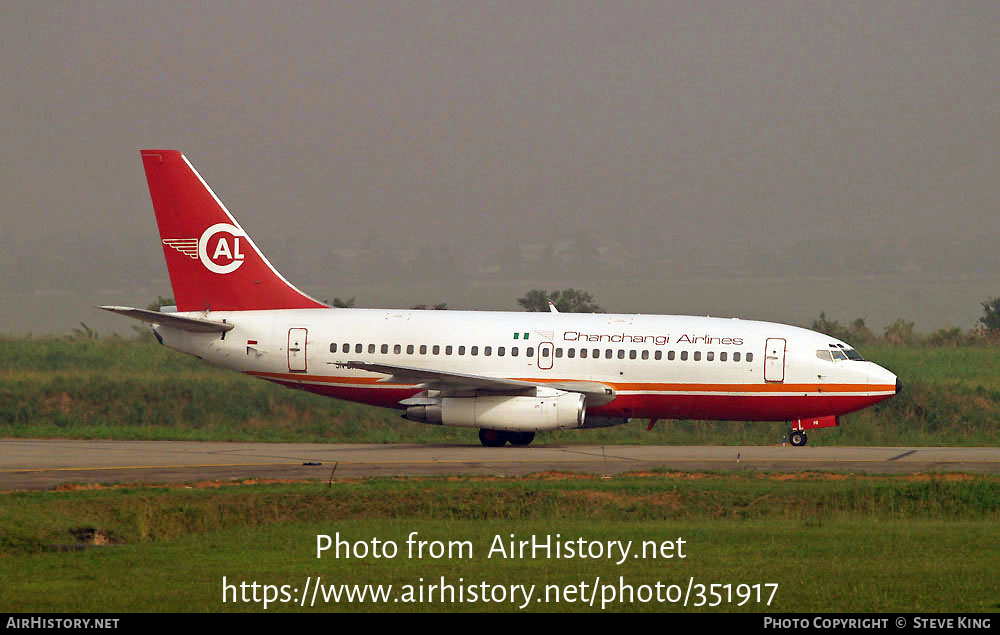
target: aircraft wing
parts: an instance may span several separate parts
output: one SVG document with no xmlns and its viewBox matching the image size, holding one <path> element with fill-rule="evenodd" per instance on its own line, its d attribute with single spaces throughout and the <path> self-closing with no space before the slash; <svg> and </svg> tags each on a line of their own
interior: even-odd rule
<svg viewBox="0 0 1000 635">
<path fill-rule="evenodd" d="M 142 309 L 120 306 L 100 306 L 101 309 L 146 322 L 194 332 L 226 332 L 235 327 L 232 323 L 221 322 L 177 315 L 172 313 L 164 313 Z"/>
<path fill-rule="evenodd" d="M 442 371 L 380 363 L 373 363 L 361 361 L 349 361 L 342 365 L 347 368 L 362 370 L 389 375 L 378 381 L 404 383 L 415 382 L 430 390 L 451 391 L 472 391 L 477 392 L 517 394 L 541 388 L 549 388 L 571 392 L 577 392 L 586 395 L 590 404 L 596 406 L 603 405 L 613 400 L 616 393 L 611 386 L 597 382 L 577 381 L 550 382 L 528 381 Z"/>
</svg>

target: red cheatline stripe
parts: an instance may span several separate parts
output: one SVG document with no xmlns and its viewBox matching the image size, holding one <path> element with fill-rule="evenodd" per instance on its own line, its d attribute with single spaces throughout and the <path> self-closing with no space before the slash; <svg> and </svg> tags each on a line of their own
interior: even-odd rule
<svg viewBox="0 0 1000 635">
<path fill-rule="evenodd" d="M 830 393 L 845 392 L 884 392 L 895 391 L 895 385 L 841 384 L 791 384 L 779 383 L 757 384 L 708 384 L 686 383 L 632 383 L 600 382 L 610 385 L 617 391 L 634 391 L 638 390 L 672 392 L 749 392 L 764 393 L 787 392 Z M 267 378 L 337 384 L 392 386 L 411 386 L 422 382 L 403 383 L 399 382 L 379 382 L 379 377 L 355 377 L 311 375 L 299 373 L 277 373 L 245 371 L 249 375 Z M 580 381 L 575 379 L 525 378 L 515 378 L 520 381 L 544 383 Z"/>
</svg>

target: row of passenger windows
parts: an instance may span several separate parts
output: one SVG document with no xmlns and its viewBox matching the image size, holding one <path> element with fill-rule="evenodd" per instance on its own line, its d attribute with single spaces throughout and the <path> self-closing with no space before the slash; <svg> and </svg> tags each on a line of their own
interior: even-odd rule
<svg viewBox="0 0 1000 635">
<path fill-rule="evenodd" d="M 604 349 L 590 348 L 554 348 L 554 358 L 586 358 L 622 359 L 663 360 L 664 351 L 658 350 L 651 352 L 647 350 Z M 730 361 L 730 352 L 710 352 L 695 351 L 691 354 L 686 350 L 678 351 L 671 350 L 666 352 L 665 358 L 672 361 L 679 358 L 682 362 L 691 359 L 695 361 Z M 429 350 L 432 355 L 444 354 L 448 356 L 456 354 L 463 357 L 467 352 L 467 346 L 414 345 L 410 344 L 405 347 L 406 355 L 416 354 L 427 355 Z M 519 357 L 519 347 L 501 347 L 484 346 L 481 353 L 485 356 L 504 356 Z M 351 353 L 352 345 L 348 343 L 330 343 L 330 353 Z M 752 353 L 731 352 L 732 362 L 752 362 L 754 357 Z M 367 352 L 374 355 L 378 349 L 382 354 L 389 354 L 390 345 L 384 343 L 378 347 L 374 344 L 367 344 Z M 553 354 L 551 347 L 542 347 L 539 352 L 544 359 Z M 365 344 L 353 344 L 353 352 L 361 355 L 365 350 Z M 480 346 L 472 346 L 468 348 L 468 355 L 479 356 Z M 403 346 L 395 343 L 392 347 L 392 353 L 398 355 L 403 353 Z M 535 353 L 534 347 L 526 347 L 525 354 L 528 358 L 533 357 Z"/>
<path fill-rule="evenodd" d="M 434 345 L 430 347 L 426 345 L 419 345 L 419 355 L 427 355 L 429 349 L 433 355 L 442 355 L 442 348 L 445 355 L 453 355 L 457 347 L 457 354 L 462 356 L 466 355 L 467 347 L 447 345 L 443 347 L 439 345 Z M 506 347 L 496 347 L 496 356 L 504 356 L 508 353 Z M 339 350 L 344 353 L 350 353 L 352 344 L 343 343 Z M 415 354 L 417 347 L 411 344 L 406 346 L 406 354 L 410 355 Z M 402 354 L 402 345 L 396 343 L 392 348 L 393 354 Z M 485 346 L 482 351 L 485 356 L 493 356 L 493 347 Z M 363 344 L 354 344 L 354 353 L 363 353 L 365 348 Z M 519 347 L 510 347 L 509 352 L 512 357 L 519 357 Z M 370 355 L 376 353 L 377 348 L 375 344 L 367 344 L 367 351 Z M 469 348 L 469 354 L 475 356 L 479 355 L 480 347 L 473 346 Z M 383 354 L 389 354 L 389 344 L 382 344 L 379 351 Z M 338 344 L 331 343 L 330 353 L 338 353 Z M 527 347 L 526 356 L 530 357 L 534 355 L 534 347 Z"/>
</svg>

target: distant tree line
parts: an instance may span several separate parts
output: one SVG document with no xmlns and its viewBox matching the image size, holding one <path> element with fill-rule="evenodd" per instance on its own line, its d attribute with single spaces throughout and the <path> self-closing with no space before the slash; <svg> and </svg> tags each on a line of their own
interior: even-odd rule
<svg viewBox="0 0 1000 635">
<path fill-rule="evenodd" d="M 965 330 L 959 327 L 940 328 L 930 333 L 920 333 L 916 331 L 914 322 L 899 318 L 885 327 L 881 333 L 877 333 L 868 328 L 863 318 L 857 318 L 848 324 L 842 324 L 838 321 L 827 318 L 824 312 L 820 313 L 819 318 L 812 322 L 811 329 L 855 345 L 875 344 L 894 346 L 928 345 L 934 346 L 991 345 L 1000 345 L 1000 297 L 982 302 L 983 315 L 971 329 Z"/>
<path fill-rule="evenodd" d="M 898 318 L 877 334 L 866 325 L 864 318 L 857 318 L 847 324 L 828 318 L 823 311 L 811 324 L 810 329 L 855 345 L 878 345 L 901 346 L 924 345 L 935 346 L 1000 345 L 1000 297 L 995 297 L 981 303 L 983 312 L 974 327 L 966 331 L 958 327 L 940 328 L 930 333 L 920 333 L 915 330 L 915 322 Z M 604 309 L 596 301 L 590 292 L 570 288 L 559 291 L 531 290 L 517 301 L 526 312 L 550 312 L 549 301 L 562 313 L 603 313 Z M 97 333 L 81 322 L 82 329 L 73 329 L 70 339 L 97 339 Z M 346 300 L 337 297 L 325 303 L 340 308 L 352 308 L 356 305 L 354 296 Z M 159 310 L 161 306 L 174 304 L 173 298 L 159 296 L 146 307 L 150 310 Z M 412 306 L 411 310 L 447 310 L 447 302 L 432 305 L 420 304 Z M 134 326 L 138 333 L 149 336 L 149 329 L 141 326 Z"/>
<path fill-rule="evenodd" d="M 324 300 L 324 303 L 335 308 L 355 308 L 355 299 L 354 297 L 344 300 L 336 296 L 332 301 L 328 300 Z M 421 303 L 410 307 L 411 310 L 447 310 L 447 303 L 441 303 L 430 305 Z"/>
<path fill-rule="evenodd" d="M 571 288 L 560 291 L 547 292 L 542 290 L 532 290 L 517 301 L 524 310 L 532 312 L 547 312 L 551 310 L 549 306 L 550 301 L 560 313 L 603 313 L 605 309 L 598 305 L 590 293 L 576 289 Z"/>
</svg>

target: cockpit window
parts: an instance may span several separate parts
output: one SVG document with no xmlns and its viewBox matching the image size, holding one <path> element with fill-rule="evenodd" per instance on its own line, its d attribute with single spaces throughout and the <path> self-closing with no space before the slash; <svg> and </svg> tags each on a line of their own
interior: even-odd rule
<svg viewBox="0 0 1000 635">
<path fill-rule="evenodd" d="M 820 359 L 827 361 L 833 361 L 832 353 L 828 350 L 816 350 L 816 356 Z"/>
<path fill-rule="evenodd" d="M 817 357 L 824 359 L 842 360 L 865 361 L 862 355 L 852 348 L 843 344 L 836 344 L 829 344 L 831 350 L 827 351 L 821 350 L 817 351 Z"/>
</svg>

